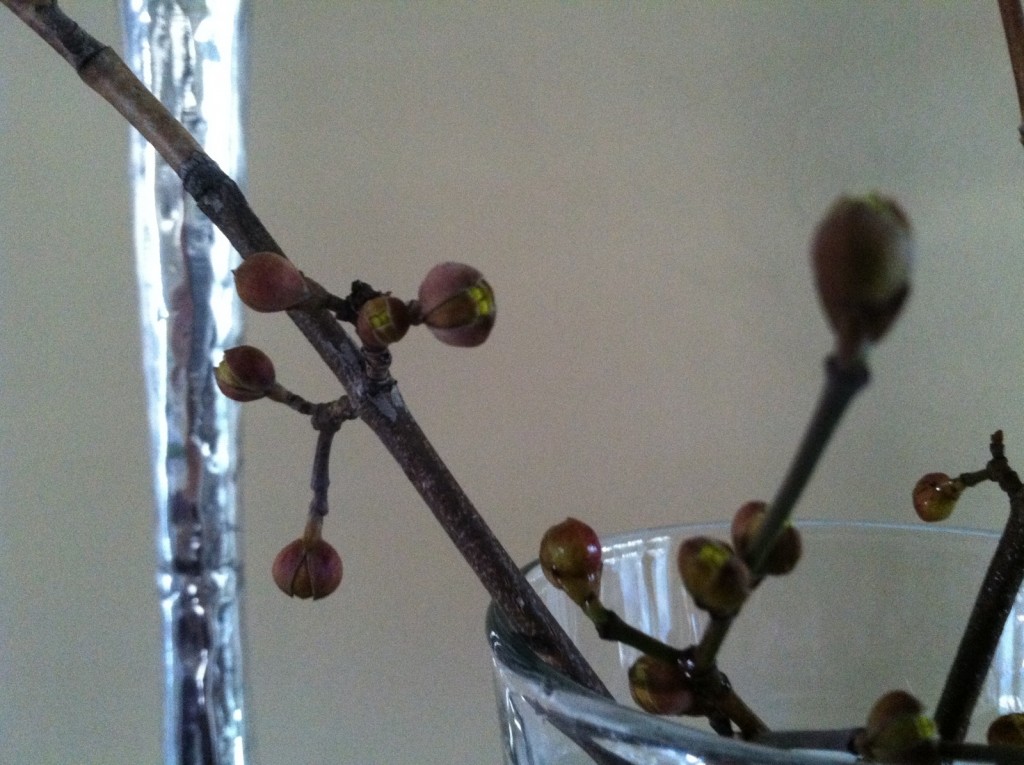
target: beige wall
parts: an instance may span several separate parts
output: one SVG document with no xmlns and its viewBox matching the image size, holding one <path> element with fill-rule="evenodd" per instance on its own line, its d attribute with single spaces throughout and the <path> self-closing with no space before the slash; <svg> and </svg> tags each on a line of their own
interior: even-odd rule
<svg viewBox="0 0 1024 765">
<path fill-rule="evenodd" d="M 814 400 L 829 339 L 807 275 L 806 242 L 815 220 L 838 192 L 880 188 L 901 197 L 918 227 L 920 248 L 913 298 L 903 321 L 873 357 L 875 383 L 856 404 L 799 510 L 805 516 L 910 520 L 909 488 L 922 471 L 980 468 L 991 430 L 1005 428 L 1011 456 L 1024 467 L 1021 215 L 1024 155 L 1016 140 L 1018 114 L 994 2 L 553 4 L 261 3 L 254 4 L 248 189 L 253 204 L 287 252 L 310 274 L 341 292 L 354 277 L 410 297 L 428 266 L 447 258 L 480 266 L 497 289 L 501 316 L 490 343 L 476 351 L 450 350 L 415 331 L 396 351 L 395 371 L 413 411 L 516 559 L 527 563 L 545 526 L 571 513 L 589 519 L 599 531 L 727 517 L 742 500 L 771 495 Z M 50 50 L 4 10 L 0 14 L 0 548 L 0 733 L 6 762 L 129 765 L 159 760 L 159 651 L 149 490 L 126 185 L 126 128 Z M 253 762 L 495 763 L 499 749 L 482 621 L 487 599 L 395 467 L 361 425 L 346 426 L 334 462 L 329 534 L 346 559 L 342 589 L 323 604 L 289 602 L 267 575 L 272 554 L 301 528 L 314 438 L 302 421 L 268 404 L 246 408 L 245 511 L 247 667 Z M 283 380 L 313 398 L 337 391 L 285 319 L 257 316 L 248 323 L 248 339 L 273 355 Z M 66 1 L 65 8 L 101 39 L 120 41 L 115 4 Z M 982 489 L 963 503 L 957 523 L 994 528 L 1005 515 L 998 494 Z"/>
</svg>

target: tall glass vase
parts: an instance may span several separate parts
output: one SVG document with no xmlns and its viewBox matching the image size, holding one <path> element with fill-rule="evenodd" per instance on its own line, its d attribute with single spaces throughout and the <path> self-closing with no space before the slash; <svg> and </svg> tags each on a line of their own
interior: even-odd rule
<svg viewBox="0 0 1024 765">
<path fill-rule="evenodd" d="M 236 500 L 238 448 L 237 408 L 218 394 L 211 371 L 222 350 L 238 342 L 241 324 L 230 271 L 237 256 L 224 238 L 183 192 L 178 177 L 137 133 L 132 140 L 130 166 L 134 198 L 134 229 L 157 522 L 157 581 L 163 620 L 164 701 L 164 765 L 241 765 L 246 760 L 240 628 L 240 564 Z M 140 78 L 200 142 L 225 171 L 241 183 L 244 170 L 242 123 L 245 114 L 247 0 L 122 0 L 126 60 Z"/>
</svg>

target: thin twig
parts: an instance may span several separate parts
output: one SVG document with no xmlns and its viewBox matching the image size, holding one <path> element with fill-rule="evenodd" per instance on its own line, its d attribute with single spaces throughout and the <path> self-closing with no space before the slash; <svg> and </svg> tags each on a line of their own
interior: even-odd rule
<svg viewBox="0 0 1024 765">
<path fill-rule="evenodd" d="M 311 489 L 313 493 L 309 508 L 310 515 L 322 517 L 327 515 L 329 511 L 328 492 L 330 483 L 329 472 L 330 453 L 334 438 L 338 431 L 338 427 L 327 427 L 319 429 L 311 474 Z"/>
<path fill-rule="evenodd" d="M 317 410 L 318 405 L 311 402 L 300 395 L 289 390 L 279 383 L 275 383 L 266 395 L 267 399 L 283 404 L 297 413 L 305 415 L 313 415 Z"/>
<path fill-rule="evenodd" d="M 646 655 L 668 663 L 678 665 L 688 674 L 699 689 L 698 695 L 702 701 L 708 704 L 711 716 L 721 715 L 737 725 L 744 739 L 753 739 L 768 732 L 768 725 L 740 698 L 724 675 L 717 668 L 694 673 L 693 648 L 682 649 L 669 645 L 634 627 L 624 620 L 613 610 L 606 608 L 596 597 L 583 604 L 583 610 L 594 625 L 599 638 L 628 645 Z"/>
<path fill-rule="evenodd" d="M 764 565 L 779 533 L 783 530 L 842 416 L 855 396 L 869 381 L 869 372 L 863 361 L 841 364 L 829 357 L 825 363 L 826 381 L 816 408 L 796 454 L 759 531 L 745 559 L 755 580 L 763 574 Z M 710 621 L 696 649 L 695 662 L 700 670 L 712 667 L 734 619 L 730 618 L 717 618 Z"/>
<path fill-rule="evenodd" d="M 1024 143 L 1024 11 L 1019 0 L 999 0 L 999 8 L 1007 44 L 1022 120 L 1020 128 L 1020 138 Z"/>
<path fill-rule="evenodd" d="M 841 365 L 830 357 L 825 364 L 826 382 L 816 409 L 787 474 L 768 510 L 764 523 L 752 544 L 746 560 L 755 579 L 764 573 L 764 566 L 778 536 L 792 515 L 794 507 L 810 479 L 839 422 L 853 398 L 869 382 L 869 372 L 863 362 Z"/>
<path fill-rule="evenodd" d="M 329 513 L 328 489 L 330 485 L 329 470 L 331 450 L 335 436 L 345 420 L 355 419 L 357 416 L 346 395 L 335 401 L 312 405 L 311 424 L 318 433 L 311 473 L 310 485 L 313 495 L 309 508 L 310 516 L 322 518 Z"/>
<path fill-rule="evenodd" d="M 384 386 L 366 376 L 364 356 L 329 311 L 323 308 L 311 311 L 292 310 L 287 313 L 344 388 L 356 410 L 386 446 L 513 626 L 526 637 L 538 652 L 579 683 L 607 697 L 609 692 L 532 588 L 427 440 L 394 386 Z M 257 251 L 283 252 L 249 206 L 237 185 L 228 177 L 110 49 L 93 38 L 52 3 L 35 0 L 0 0 L 69 62 L 86 83 L 113 105 L 156 149 L 180 177 L 184 188 L 243 258 Z"/>
<path fill-rule="evenodd" d="M 598 600 L 593 600 L 584 605 L 584 611 L 594 625 L 598 637 L 604 640 L 621 643 L 629 646 L 648 656 L 673 664 L 688 660 L 691 652 L 670 645 L 629 624 L 614 611 L 605 607 Z"/>
</svg>

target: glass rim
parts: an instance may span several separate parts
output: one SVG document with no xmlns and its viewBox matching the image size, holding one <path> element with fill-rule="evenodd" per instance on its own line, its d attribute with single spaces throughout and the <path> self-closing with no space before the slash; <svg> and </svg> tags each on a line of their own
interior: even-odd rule
<svg viewBox="0 0 1024 765">
<path fill-rule="evenodd" d="M 624 742 L 634 741 L 684 752 L 695 757 L 730 756 L 767 765 L 823 765 L 829 763 L 856 761 L 855 756 L 848 752 L 802 748 L 787 748 L 726 737 L 690 726 L 673 718 L 650 714 L 603 696 L 581 685 L 542 660 L 512 628 L 493 600 L 486 611 L 486 630 L 493 658 L 519 675 L 544 688 L 544 713 L 549 717 L 595 733 L 613 733 Z M 909 533 L 940 537 L 966 536 L 997 542 L 1000 536 L 998 531 L 968 527 L 905 522 L 821 520 L 798 521 L 800 531 L 825 531 L 839 529 L 858 529 L 875 533 Z M 685 523 L 634 529 L 602 536 L 602 549 L 607 552 L 641 539 L 728 530 L 730 522 Z M 535 559 L 521 569 L 528 578 L 539 566 L 539 560 Z"/>
</svg>

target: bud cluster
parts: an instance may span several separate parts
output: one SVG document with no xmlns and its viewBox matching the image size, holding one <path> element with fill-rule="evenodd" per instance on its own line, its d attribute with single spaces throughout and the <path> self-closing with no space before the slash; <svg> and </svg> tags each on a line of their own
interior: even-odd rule
<svg viewBox="0 0 1024 765">
<path fill-rule="evenodd" d="M 486 340 L 495 322 L 496 306 L 494 291 L 478 270 L 468 265 L 455 262 L 444 262 L 432 268 L 420 284 L 417 301 L 405 302 L 388 294 L 379 294 L 357 301 L 355 312 L 356 334 L 368 349 L 379 350 L 402 339 L 413 324 L 425 324 L 442 343 L 459 347 L 478 346 Z M 272 252 L 257 252 L 248 256 L 234 272 L 236 290 L 241 301 L 251 309 L 262 312 L 275 312 L 323 305 L 326 293 L 319 286 L 309 281 L 293 263 L 282 255 Z"/>
<path fill-rule="evenodd" d="M 470 347 L 480 345 L 487 339 L 495 321 L 496 307 L 493 289 L 477 269 L 462 263 L 446 262 L 433 267 L 424 278 L 419 288 L 417 300 L 406 303 L 390 295 L 380 295 L 363 302 L 358 309 L 356 324 L 357 335 L 367 348 L 379 350 L 403 338 L 411 325 L 423 324 L 444 344 L 459 347 Z"/>
<path fill-rule="evenodd" d="M 408 303 L 359 282 L 353 283 L 353 297 L 341 301 L 307 278 L 290 260 L 278 253 L 268 251 L 249 254 L 233 272 L 237 294 L 243 305 L 260 312 L 331 308 L 338 316 L 355 324 L 356 333 L 369 355 L 376 357 L 390 345 L 402 339 L 413 324 L 424 324 L 445 344 L 466 347 L 483 344 L 494 324 L 496 308 L 493 290 L 477 269 L 455 262 L 442 263 L 429 271 L 420 286 L 417 300 Z M 322 517 L 311 519 L 304 536 L 283 547 L 272 564 L 272 577 L 279 588 L 292 597 L 319 599 L 336 590 L 342 578 L 342 561 L 336 550 L 320 537 Z M 214 371 L 215 382 L 222 393 L 234 401 L 247 402 L 269 397 L 305 414 L 316 414 L 324 406 L 312 404 L 278 384 L 273 363 L 264 352 L 250 345 L 228 349 Z M 600 546 L 591 530 L 579 559 L 571 541 L 553 541 L 549 547 L 559 579 L 567 591 L 583 599 L 596 590 L 600 580 Z"/>
</svg>

